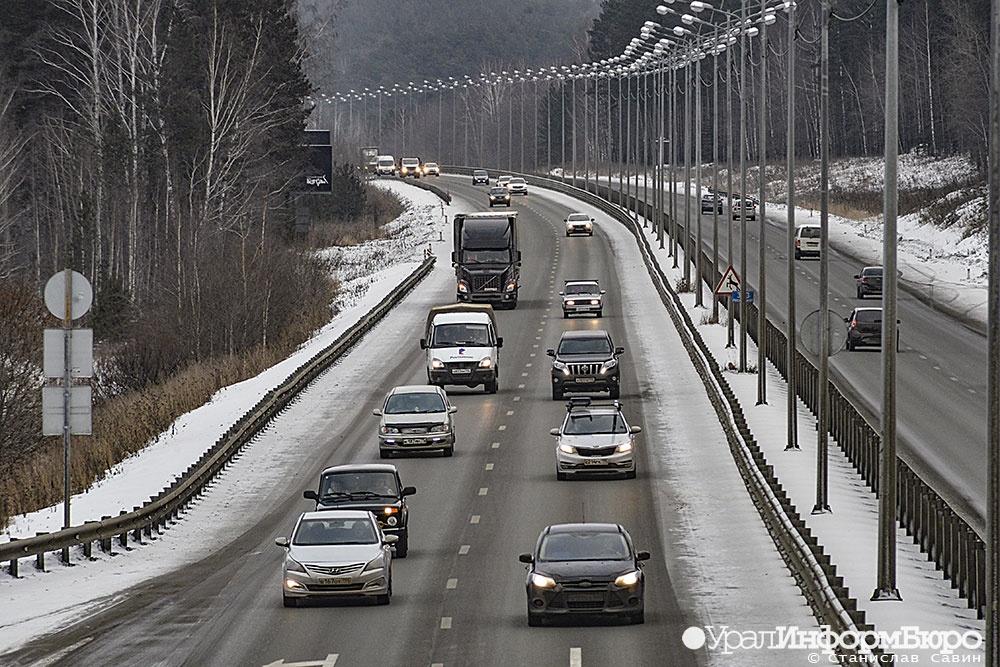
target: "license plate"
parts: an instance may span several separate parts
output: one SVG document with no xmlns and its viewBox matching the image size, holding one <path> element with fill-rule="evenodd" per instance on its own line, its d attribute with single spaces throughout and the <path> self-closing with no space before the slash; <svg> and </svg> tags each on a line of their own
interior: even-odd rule
<svg viewBox="0 0 1000 667">
<path fill-rule="evenodd" d="M 459 368 L 461 369 L 454 369 L 452 370 L 452 374 L 457 375 L 462 375 L 471 374 L 471 369 L 463 369 Z"/>
<path fill-rule="evenodd" d="M 601 466 L 605 465 L 605 461 L 602 459 L 596 458 L 589 458 L 584 460 L 584 466 Z"/>
<path fill-rule="evenodd" d="M 347 585 L 353 583 L 351 578 L 336 577 L 334 578 L 321 578 L 317 579 L 317 583 L 321 585 Z"/>
<path fill-rule="evenodd" d="M 577 377 L 579 378 L 575 378 L 575 382 L 578 383 L 592 383 L 595 381 L 594 378 L 588 377 Z"/>
<path fill-rule="evenodd" d="M 408 438 L 403 440 L 403 445 L 416 445 L 423 444 L 424 440 L 417 438 Z"/>
</svg>

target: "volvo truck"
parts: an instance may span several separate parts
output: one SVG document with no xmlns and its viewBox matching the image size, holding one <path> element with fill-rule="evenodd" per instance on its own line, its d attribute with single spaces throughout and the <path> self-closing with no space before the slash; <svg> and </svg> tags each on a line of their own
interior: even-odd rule
<svg viewBox="0 0 1000 667">
<path fill-rule="evenodd" d="M 452 263 L 456 271 L 457 299 L 462 302 L 479 303 L 489 303 L 495 307 L 516 308 L 518 296 L 521 253 L 518 247 L 517 222 L 517 212 L 501 214 L 486 212 L 474 213 L 456 214 L 453 221 L 454 247 L 452 254 Z"/>
</svg>

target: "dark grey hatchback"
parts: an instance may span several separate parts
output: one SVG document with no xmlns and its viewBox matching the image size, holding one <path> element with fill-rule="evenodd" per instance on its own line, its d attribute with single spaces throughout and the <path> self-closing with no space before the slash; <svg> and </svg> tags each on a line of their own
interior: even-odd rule
<svg viewBox="0 0 1000 667">
<path fill-rule="evenodd" d="M 533 553 L 520 554 L 519 560 L 528 565 L 526 585 L 528 625 L 539 626 L 549 619 L 588 616 L 606 616 L 623 619 L 636 624 L 644 622 L 644 575 L 640 563 L 650 558 L 649 551 L 636 551 L 629 535 L 622 526 L 615 524 L 589 523 L 553 524 L 541 532 Z"/>
<path fill-rule="evenodd" d="M 881 266 L 869 266 L 863 268 L 860 274 L 854 275 L 857 285 L 857 298 L 862 299 L 869 295 L 876 295 L 881 296 L 882 292 L 882 288 L 883 270 Z"/>
</svg>

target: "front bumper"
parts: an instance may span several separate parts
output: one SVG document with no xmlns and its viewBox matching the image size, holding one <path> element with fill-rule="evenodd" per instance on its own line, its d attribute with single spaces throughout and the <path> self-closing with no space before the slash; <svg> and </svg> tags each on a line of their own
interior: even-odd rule
<svg viewBox="0 0 1000 667">
<path fill-rule="evenodd" d="M 635 467 L 634 451 L 596 456 L 586 456 L 578 454 L 569 454 L 557 448 L 556 453 L 557 472 L 568 474 L 617 474 L 635 472 Z"/>
<path fill-rule="evenodd" d="M 493 381 L 496 377 L 496 373 L 494 368 L 486 369 L 455 369 L 446 368 L 438 370 L 429 370 L 429 380 L 431 384 L 446 385 L 465 385 L 471 387 Z M 468 373 L 460 372 L 463 370 L 468 370 Z"/>
<path fill-rule="evenodd" d="M 566 230 L 566 234 L 585 234 L 589 235 L 592 234 L 592 225 L 567 225 Z"/>
<path fill-rule="evenodd" d="M 505 292 L 492 292 L 457 292 L 456 296 L 459 301 L 475 303 L 505 303 L 517 301 L 517 291 Z"/>
<path fill-rule="evenodd" d="M 574 615 L 610 615 L 614 616 L 634 614 L 643 610 L 644 585 L 640 583 L 630 587 L 620 587 L 607 583 L 606 588 L 566 586 L 561 583 L 550 589 L 539 589 L 530 584 L 527 587 L 528 615 L 543 617 L 564 617 Z"/>
<path fill-rule="evenodd" d="M 331 597 L 367 597 L 389 594 L 389 577 L 385 567 L 361 573 L 360 568 L 357 572 L 338 576 L 329 576 L 285 570 L 282 584 L 283 595 L 290 598 Z"/>
<path fill-rule="evenodd" d="M 592 306 L 589 302 L 585 304 L 578 304 L 570 305 L 563 303 L 562 307 L 564 314 L 594 313 L 601 312 L 603 307 L 602 302 Z"/>
<path fill-rule="evenodd" d="M 552 387 L 563 389 L 561 390 L 565 392 L 584 392 L 607 391 L 619 386 L 619 374 L 604 376 L 580 376 L 566 375 L 560 372 L 551 374 Z"/>
<path fill-rule="evenodd" d="M 440 450 L 454 445 L 455 436 L 453 431 L 445 433 L 407 434 L 395 434 L 387 435 L 379 434 L 379 450 L 400 451 Z"/>
</svg>

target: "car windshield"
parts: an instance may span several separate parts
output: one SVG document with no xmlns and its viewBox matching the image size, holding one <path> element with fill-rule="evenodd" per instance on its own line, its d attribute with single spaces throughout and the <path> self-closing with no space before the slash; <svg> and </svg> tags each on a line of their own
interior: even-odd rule
<svg viewBox="0 0 1000 667">
<path fill-rule="evenodd" d="M 819 238 L 821 234 L 821 229 L 818 227 L 807 226 L 809 227 L 800 227 L 800 236 L 804 238 Z"/>
<path fill-rule="evenodd" d="M 569 435 L 606 434 L 610 433 L 617 434 L 628 433 L 628 429 L 623 418 L 618 413 L 608 414 L 597 414 L 583 413 L 569 415 L 564 425 L 563 434 Z"/>
<path fill-rule="evenodd" d="M 325 475 L 322 479 L 320 487 L 320 495 L 322 499 L 363 500 L 367 498 L 396 498 L 400 494 L 395 473 L 388 471 L 347 471 Z"/>
<path fill-rule="evenodd" d="M 566 285 L 564 291 L 566 295 L 578 295 L 595 294 L 598 290 L 597 286 L 593 284 L 572 284 L 570 285 Z"/>
<path fill-rule="evenodd" d="M 623 560 L 631 557 L 628 545 L 621 533 L 603 532 L 582 532 L 568 532 L 550 533 L 544 537 L 540 546 L 538 560 L 545 561 Z"/>
<path fill-rule="evenodd" d="M 877 268 L 867 268 L 862 271 L 862 276 L 867 277 L 882 277 L 883 271 L 881 267 Z"/>
<path fill-rule="evenodd" d="M 493 195 L 504 195 L 507 193 L 507 189 L 503 187 L 496 187 L 491 189 L 490 194 Z"/>
<path fill-rule="evenodd" d="M 522 178 L 514 178 L 509 181 L 509 184 L 514 185 L 519 185 L 524 184 L 527 182 Z"/>
<path fill-rule="evenodd" d="M 558 354 L 563 355 L 586 354 L 610 354 L 612 351 L 610 342 L 607 338 L 601 337 L 590 337 L 586 338 L 565 338 L 559 343 Z"/>
<path fill-rule="evenodd" d="M 574 222 L 578 222 L 582 221 L 584 222 L 589 221 L 590 217 L 586 214 L 580 213 L 573 213 L 568 216 L 568 221 Z"/>
<path fill-rule="evenodd" d="M 430 162 L 425 164 L 425 166 L 429 168 L 436 168 L 438 167 L 437 163 Z"/>
<path fill-rule="evenodd" d="M 379 159 L 378 162 L 379 166 L 390 166 L 394 165 L 394 161 L 391 159 Z"/>
<path fill-rule="evenodd" d="M 434 328 L 433 343 L 431 344 L 436 347 L 474 346 L 485 347 L 490 345 L 489 331 L 486 324 L 468 323 L 441 324 Z"/>
<path fill-rule="evenodd" d="M 488 176 L 488 172 L 484 171 L 475 171 L 474 174 L 477 177 L 484 177 Z"/>
<path fill-rule="evenodd" d="M 470 250 L 463 251 L 462 257 L 463 263 L 472 264 L 510 264 L 510 255 L 509 250 L 505 248 L 500 249 Z"/>
<path fill-rule="evenodd" d="M 441 396 L 435 393 L 419 392 L 421 393 L 400 393 L 391 395 L 385 405 L 384 414 L 440 413 L 445 411 L 445 405 Z"/>
<path fill-rule="evenodd" d="M 292 539 L 292 544 L 306 546 L 333 545 L 374 544 L 379 541 L 374 527 L 370 520 L 358 519 L 331 518 L 329 519 L 307 519 L 300 522 Z"/>
</svg>

